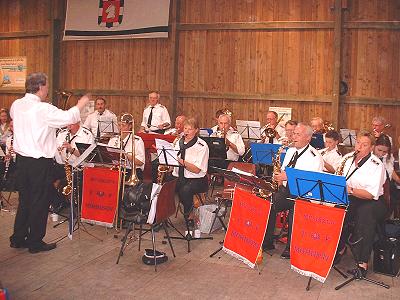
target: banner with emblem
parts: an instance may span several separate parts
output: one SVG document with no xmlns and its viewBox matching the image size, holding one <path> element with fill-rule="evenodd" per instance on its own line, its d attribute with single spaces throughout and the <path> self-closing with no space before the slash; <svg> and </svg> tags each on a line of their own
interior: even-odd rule
<svg viewBox="0 0 400 300">
<path fill-rule="evenodd" d="M 227 232 L 224 241 L 223 250 L 227 253 L 249 265 L 252 268 L 254 268 L 260 248 L 261 248 L 267 226 L 271 205 L 269 201 L 259 197 L 247 191 L 241 189 L 235 188 L 231 213 Z"/>
<path fill-rule="evenodd" d="M 81 40 L 104 39 L 150 38 L 168 38 L 169 9 L 170 0 L 131 0 L 127 1 L 123 0 L 68 0 L 67 5 L 64 36 L 63 40 Z"/>
<path fill-rule="evenodd" d="M 345 214 L 345 210 L 342 208 L 331 207 L 302 200 L 295 200 L 294 214 L 292 231 L 290 255 L 291 261 L 291 269 L 301 274 L 315 279 L 324 283 L 331 269 L 341 234 Z"/>
<path fill-rule="evenodd" d="M 112 227 L 117 207 L 118 195 L 118 170 L 111 170 L 107 168 L 85 168 L 83 174 L 83 193 L 82 197 L 81 220 L 87 222 L 108 227 Z"/>
</svg>

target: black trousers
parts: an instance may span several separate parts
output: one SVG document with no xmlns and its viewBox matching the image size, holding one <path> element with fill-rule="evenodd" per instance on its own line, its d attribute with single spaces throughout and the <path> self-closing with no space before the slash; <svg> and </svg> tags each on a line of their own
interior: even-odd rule
<svg viewBox="0 0 400 300">
<path fill-rule="evenodd" d="M 193 208 L 193 198 L 195 194 L 206 192 L 208 189 L 208 185 L 207 176 L 200 178 L 179 178 L 176 187 L 176 192 L 178 193 L 179 201 L 183 204 L 184 208 L 184 215 L 186 219 L 188 217 Z"/>
<path fill-rule="evenodd" d="M 276 222 L 276 217 L 277 213 L 284 211 L 289 210 L 288 231 L 288 241 L 287 246 L 290 246 L 290 242 L 292 226 L 294 207 L 294 201 L 286 199 L 290 196 L 289 188 L 282 186 L 280 186 L 277 192 L 273 194 L 273 204 L 271 207 L 266 233 L 264 239 L 264 244 L 269 244 L 273 242 L 273 239 Z"/>
<path fill-rule="evenodd" d="M 18 178 L 17 182 L 19 191 L 19 203 L 15 219 L 14 232 L 10 239 L 11 241 L 20 242 L 26 240 L 30 248 L 40 245 L 46 233 L 46 229 L 49 204 L 49 198 L 48 194 L 52 183 L 52 173 L 53 159 L 41 158 L 38 159 L 17 155 L 17 166 Z"/>
<path fill-rule="evenodd" d="M 339 252 L 344 246 L 352 232 L 351 242 L 360 241 L 353 246 L 355 258 L 358 262 L 368 262 L 372 250 L 377 224 L 383 221 L 387 210 L 383 197 L 378 200 L 367 200 L 349 196 L 349 206 L 345 218 L 342 232 L 338 248 Z M 348 223 L 354 223 L 354 230 Z"/>
</svg>

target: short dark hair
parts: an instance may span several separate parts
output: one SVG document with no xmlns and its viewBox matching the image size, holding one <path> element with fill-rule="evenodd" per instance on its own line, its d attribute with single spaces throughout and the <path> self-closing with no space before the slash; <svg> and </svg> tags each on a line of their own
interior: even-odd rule
<svg viewBox="0 0 400 300">
<path fill-rule="evenodd" d="M 391 149 L 392 147 L 391 142 L 389 136 L 385 134 L 382 134 L 376 139 L 375 146 L 379 146 L 379 145 L 388 147 L 388 156 L 390 159 L 391 155 Z"/>
<path fill-rule="evenodd" d="M 340 136 L 338 132 L 334 130 L 331 130 L 327 131 L 327 132 L 325 136 L 326 138 L 330 138 L 336 141 L 339 141 L 340 140 Z"/>
<path fill-rule="evenodd" d="M 266 114 L 270 113 L 274 114 L 275 118 L 278 118 L 278 113 L 274 111 L 270 110 L 266 112 L 268 113 Z"/>
<path fill-rule="evenodd" d="M 26 80 L 25 85 L 26 93 L 30 93 L 35 94 L 39 91 L 40 87 L 41 86 L 45 86 L 47 82 L 47 78 L 48 79 L 46 74 L 41 72 L 36 72 L 38 73 L 32 73 L 28 75 Z"/>
<path fill-rule="evenodd" d="M 293 120 L 289 120 L 285 123 L 285 127 L 287 125 L 297 126 L 298 122 L 299 121 Z"/>
<path fill-rule="evenodd" d="M 215 118 L 217 118 L 218 119 L 220 115 L 223 115 L 224 113 L 223 109 L 218 109 L 220 110 L 217 110 L 215 114 Z"/>
<path fill-rule="evenodd" d="M 102 97 L 97 97 L 95 101 L 96 104 L 98 100 L 100 100 L 104 102 L 106 105 L 106 99 Z"/>
</svg>

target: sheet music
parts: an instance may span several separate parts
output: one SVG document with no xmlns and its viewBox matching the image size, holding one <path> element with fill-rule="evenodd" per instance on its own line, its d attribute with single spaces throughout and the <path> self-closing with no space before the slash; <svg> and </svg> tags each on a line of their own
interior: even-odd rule
<svg viewBox="0 0 400 300">
<path fill-rule="evenodd" d="M 260 139 L 261 134 L 260 129 L 261 125 L 260 121 L 252 121 L 240 120 L 236 120 L 236 124 L 237 130 L 244 140 L 245 139 Z"/>
<path fill-rule="evenodd" d="M 177 151 L 174 148 L 173 144 L 167 141 L 159 139 L 155 139 L 155 141 L 159 163 L 165 165 L 176 166 L 180 165 L 178 163 Z M 164 153 L 164 149 L 165 151 L 165 156 Z"/>
<path fill-rule="evenodd" d="M 72 165 L 74 168 L 80 165 L 90 154 L 97 145 L 95 144 L 97 143 L 93 143 L 76 159 Z"/>
<path fill-rule="evenodd" d="M 342 143 L 340 144 L 347 146 L 354 146 L 356 142 L 356 132 L 355 130 L 347 129 L 340 129 L 340 134 L 342 139 Z"/>
<path fill-rule="evenodd" d="M 231 171 L 236 173 L 239 174 L 249 176 L 254 176 L 254 174 L 243 171 L 234 167 L 231 169 Z"/>
<path fill-rule="evenodd" d="M 152 188 L 150 200 L 151 201 L 151 205 L 147 221 L 148 224 L 153 224 L 155 217 L 158 198 L 159 193 L 162 186 L 163 185 L 161 185 L 154 183 L 153 182 Z"/>
</svg>

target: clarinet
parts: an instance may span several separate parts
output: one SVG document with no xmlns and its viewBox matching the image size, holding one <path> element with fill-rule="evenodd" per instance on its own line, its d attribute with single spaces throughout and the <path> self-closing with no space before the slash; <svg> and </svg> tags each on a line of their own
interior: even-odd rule
<svg viewBox="0 0 400 300">
<path fill-rule="evenodd" d="M 13 150 L 13 135 L 11 136 L 10 147 L 6 156 L 5 169 L 3 176 L 3 181 L 4 183 L 7 179 L 8 172 L 10 164 L 11 164 L 12 156 L 14 151 Z"/>
</svg>

